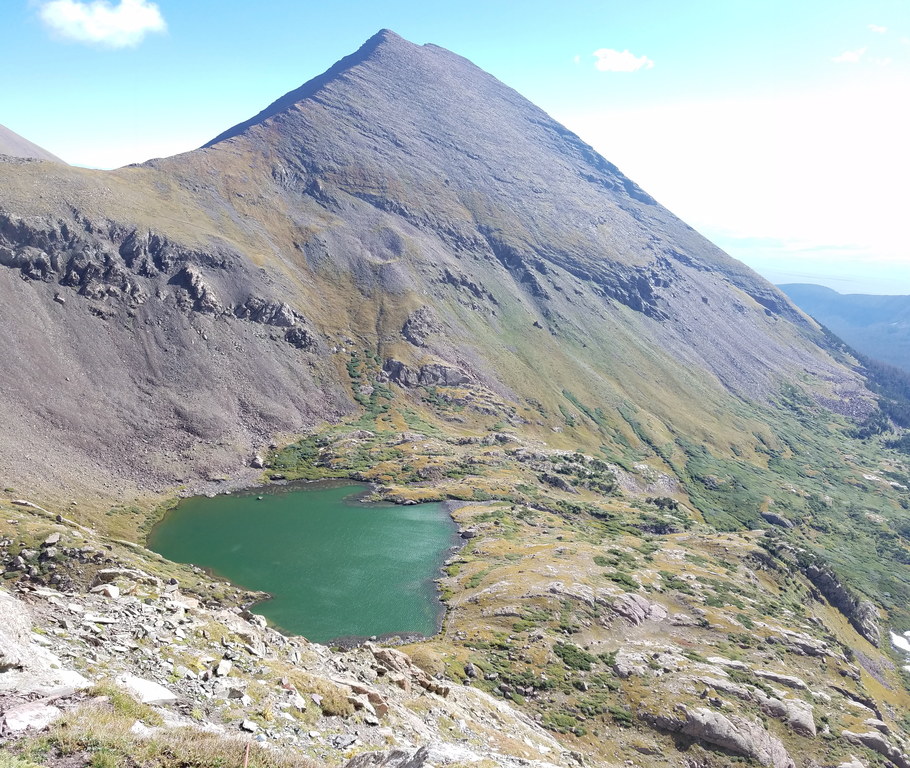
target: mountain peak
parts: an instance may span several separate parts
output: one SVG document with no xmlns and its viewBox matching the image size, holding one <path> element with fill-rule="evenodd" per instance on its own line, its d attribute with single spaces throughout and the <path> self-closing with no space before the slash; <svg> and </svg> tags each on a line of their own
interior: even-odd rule
<svg viewBox="0 0 910 768">
<path fill-rule="evenodd" d="M 341 59 L 323 73 L 309 80 L 298 88 L 289 92 L 271 104 L 255 116 L 232 127 L 205 144 L 203 148 L 209 147 L 238 135 L 250 128 L 288 109 L 297 103 L 313 95 L 345 72 L 369 59 L 380 50 L 394 47 L 409 48 L 419 48 L 391 30 L 383 28 L 369 38 L 353 53 Z"/>
</svg>

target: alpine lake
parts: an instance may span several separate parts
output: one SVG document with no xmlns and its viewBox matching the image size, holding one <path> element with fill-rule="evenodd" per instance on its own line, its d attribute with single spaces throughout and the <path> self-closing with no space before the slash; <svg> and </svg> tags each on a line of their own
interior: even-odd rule
<svg viewBox="0 0 910 768">
<path fill-rule="evenodd" d="M 322 643 L 342 643 L 372 636 L 430 636 L 438 631 L 444 609 L 438 598 L 434 580 L 458 540 L 456 527 L 442 502 L 405 506 L 361 502 L 369 487 L 349 481 L 322 481 L 314 483 L 266 488 L 209 497 L 183 499 L 151 532 L 147 546 L 168 559 L 196 565 L 245 588 L 267 592 L 272 596 L 252 608 L 280 630 Z"/>
</svg>

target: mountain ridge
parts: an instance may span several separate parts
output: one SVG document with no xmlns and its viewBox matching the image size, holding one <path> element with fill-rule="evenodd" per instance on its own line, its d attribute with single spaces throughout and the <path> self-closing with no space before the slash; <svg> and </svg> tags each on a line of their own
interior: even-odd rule
<svg viewBox="0 0 910 768">
<path fill-rule="evenodd" d="M 29 159 L 35 159 L 66 164 L 60 158 L 0 124 L 0 155 Z"/>
</svg>

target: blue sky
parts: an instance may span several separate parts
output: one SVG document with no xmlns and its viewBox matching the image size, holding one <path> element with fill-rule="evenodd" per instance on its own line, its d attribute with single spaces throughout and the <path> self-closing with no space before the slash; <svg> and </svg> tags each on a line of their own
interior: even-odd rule
<svg viewBox="0 0 910 768">
<path fill-rule="evenodd" d="M 827 1 L 789 0 L 547 2 L 498 0 L 439 3 L 406 0 L 317 3 L 281 0 L 260 3 L 199 0 L 4 0 L 0 5 L 0 85 L 3 95 L 0 122 L 70 162 L 91 167 L 110 167 L 193 149 L 326 68 L 384 26 L 417 43 L 432 42 L 459 52 L 519 91 L 575 131 L 678 215 L 775 282 L 821 282 L 844 292 L 910 293 L 910 256 L 905 229 L 910 205 L 910 6 L 906 0 Z"/>
</svg>

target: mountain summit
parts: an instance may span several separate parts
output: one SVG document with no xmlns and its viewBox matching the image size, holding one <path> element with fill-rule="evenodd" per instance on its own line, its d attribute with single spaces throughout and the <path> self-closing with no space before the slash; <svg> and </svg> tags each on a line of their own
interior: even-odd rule
<svg viewBox="0 0 910 768">
<path fill-rule="evenodd" d="M 364 62 L 382 45 L 412 45 L 390 30 L 383 29 L 369 39 L 354 53 L 341 59 L 324 73 L 304 83 L 301 87 L 286 94 L 255 116 L 225 131 L 205 145 L 207 147 L 242 133 L 248 129 L 265 121 L 291 108 L 299 102 L 312 96 L 334 79 L 353 67 Z"/>
<path fill-rule="evenodd" d="M 294 433 L 359 408 L 336 357 L 342 349 L 373 349 L 391 381 L 413 395 L 413 387 L 467 381 L 522 408 L 533 402 L 557 415 L 566 390 L 619 416 L 615 427 L 582 428 L 584 441 L 640 440 L 628 420 L 652 425 L 646 439 L 661 444 L 691 429 L 711 431 L 713 443 L 725 450 L 761 429 L 747 419 L 731 422 L 726 413 L 737 398 L 766 399 L 793 375 L 809 376 L 806 386 L 823 390 L 831 408 L 862 412 L 865 395 L 859 378 L 828 355 L 821 332 L 775 288 L 685 225 L 580 139 L 523 97 L 465 59 L 434 45 L 417 46 L 383 30 L 335 66 L 196 151 L 110 172 L 0 164 L 0 257 L 5 327 L 19 330 L 0 341 L 4 358 L 30 365 L 36 333 L 46 340 L 43 390 L 17 369 L 6 368 L 0 411 L 10 425 L 0 457 L 40 487 L 34 461 L 17 454 L 26 433 L 41 451 L 71 456 L 69 464 L 47 460 L 80 486 L 99 472 L 132 478 L 138 492 L 225 471 L 277 433 Z M 543 418 L 535 428 L 550 433 L 556 425 Z M 829 397 L 830 381 L 839 381 L 837 398 Z"/>
</svg>

